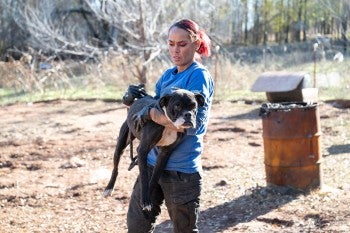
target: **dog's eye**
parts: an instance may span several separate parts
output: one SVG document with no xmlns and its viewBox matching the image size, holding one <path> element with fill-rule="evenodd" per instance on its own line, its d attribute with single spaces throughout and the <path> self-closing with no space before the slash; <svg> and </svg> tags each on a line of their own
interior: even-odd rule
<svg viewBox="0 0 350 233">
<path fill-rule="evenodd" d="M 176 103 L 174 107 L 176 110 L 181 110 L 182 109 L 182 105 L 180 103 Z"/>
<path fill-rule="evenodd" d="M 194 103 L 192 103 L 189 105 L 190 109 L 195 109 L 196 108 L 196 104 Z"/>
</svg>

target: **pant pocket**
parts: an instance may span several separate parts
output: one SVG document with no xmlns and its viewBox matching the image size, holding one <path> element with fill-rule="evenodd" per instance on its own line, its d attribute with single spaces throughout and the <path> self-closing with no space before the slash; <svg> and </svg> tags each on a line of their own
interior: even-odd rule
<svg viewBox="0 0 350 233">
<path fill-rule="evenodd" d="M 180 205 L 199 199 L 201 193 L 202 181 L 200 175 L 196 173 L 194 174 L 187 174 L 181 173 L 178 175 L 179 179 L 177 183 L 173 183 L 173 189 L 172 187 L 173 192 L 170 193 L 171 199 L 174 204 Z"/>
<path fill-rule="evenodd" d="M 171 194 L 171 200 L 173 204 L 178 205 L 182 205 L 199 199 L 201 191 L 199 186 L 195 188 L 187 189 L 177 193 Z"/>
</svg>

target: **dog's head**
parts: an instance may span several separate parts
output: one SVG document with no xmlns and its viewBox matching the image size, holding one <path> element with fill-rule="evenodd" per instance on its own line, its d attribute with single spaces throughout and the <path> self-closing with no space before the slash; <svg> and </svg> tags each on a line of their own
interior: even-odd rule
<svg viewBox="0 0 350 233">
<path fill-rule="evenodd" d="M 175 127 L 180 128 L 196 128 L 196 117 L 199 106 L 203 106 L 205 102 L 204 98 L 201 94 L 192 92 L 182 89 L 176 89 L 171 93 L 164 96 L 159 100 L 159 105 L 163 110 L 168 118 L 174 125 Z"/>
</svg>

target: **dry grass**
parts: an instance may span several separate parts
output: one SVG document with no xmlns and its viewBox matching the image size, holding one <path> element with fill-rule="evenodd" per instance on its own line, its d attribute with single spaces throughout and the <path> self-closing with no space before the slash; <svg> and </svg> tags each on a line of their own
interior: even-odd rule
<svg viewBox="0 0 350 233">
<path fill-rule="evenodd" d="M 112 86 L 118 91 L 125 90 L 128 85 L 132 83 L 140 83 L 138 68 L 142 66 L 142 61 L 129 55 L 113 53 L 109 53 L 97 63 L 92 63 L 72 61 L 55 61 L 50 63 L 51 69 L 38 69 L 38 65 L 29 65 L 19 61 L 7 62 L 0 62 L 0 89 L 4 89 L 11 90 L 14 96 L 25 93 L 40 93 L 43 97 L 48 93 L 53 91 L 58 91 L 60 96 L 64 93 L 69 93 L 72 88 L 75 92 L 80 89 L 93 90 L 100 90 L 102 94 L 104 89 Z M 209 69 L 215 81 L 216 93 L 216 99 L 228 100 L 233 99 L 239 99 L 248 95 L 251 99 L 264 97 L 264 93 L 252 93 L 249 91 L 252 85 L 260 74 L 266 71 L 270 71 L 283 70 L 292 72 L 299 71 L 305 71 L 313 75 L 315 65 L 311 62 L 297 65 L 296 62 L 286 65 L 284 59 L 276 56 L 266 61 L 254 64 L 245 64 L 241 62 L 234 61 L 226 56 L 219 55 L 217 62 L 214 57 L 204 62 Z M 316 68 L 318 77 L 336 74 L 340 78 L 340 82 L 335 86 L 328 88 L 322 87 L 320 94 L 326 96 L 325 99 L 331 99 L 350 98 L 349 94 L 350 82 L 346 77 L 350 72 L 349 63 L 346 59 L 343 63 L 339 63 L 331 61 L 318 62 Z M 156 61 L 148 65 L 148 85 L 149 91 L 153 90 L 153 86 L 164 70 L 172 65 L 167 61 Z M 289 60 L 293 60 L 296 55 L 292 54 Z M 120 98 L 120 96 L 115 96 L 115 98 Z M 86 93 L 87 98 L 90 94 Z"/>
</svg>

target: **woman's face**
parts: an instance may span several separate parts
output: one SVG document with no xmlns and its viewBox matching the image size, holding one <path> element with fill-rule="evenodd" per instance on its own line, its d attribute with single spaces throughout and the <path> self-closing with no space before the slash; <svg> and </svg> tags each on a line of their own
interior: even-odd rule
<svg viewBox="0 0 350 233">
<path fill-rule="evenodd" d="M 168 48 L 171 58 L 172 62 L 177 66 L 178 70 L 178 72 L 180 72 L 184 70 L 191 65 L 194 60 L 194 56 L 197 48 L 197 43 L 192 41 L 190 37 L 188 32 L 185 30 L 177 27 L 173 27 L 169 32 L 168 39 Z"/>
</svg>

